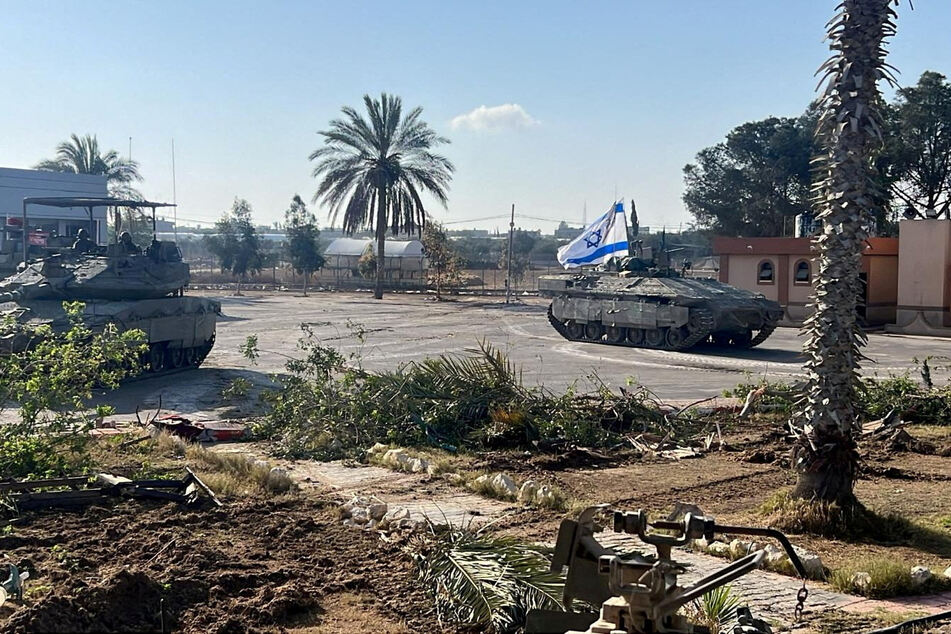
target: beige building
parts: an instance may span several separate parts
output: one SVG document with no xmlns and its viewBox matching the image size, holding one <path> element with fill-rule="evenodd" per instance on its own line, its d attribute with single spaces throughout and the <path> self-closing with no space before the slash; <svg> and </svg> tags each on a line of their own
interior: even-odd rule
<svg viewBox="0 0 951 634">
<path fill-rule="evenodd" d="M 802 323 L 808 315 L 816 258 L 811 238 L 738 238 L 716 237 L 713 243 L 713 251 L 719 258 L 719 280 L 737 287 L 760 293 L 778 302 L 784 308 L 784 322 L 789 325 Z M 867 325 L 882 325 L 895 323 L 899 292 L 899 238 L 870 238 L 867 242 L 862 261 L 862 277 L 865 282 L 864 306 L 860 307 L 860 315 Z"/>
<path fill-rule="evenodd" d="M 899 226 L 899 259 L 897 311 L 895 325 L 887 330 L 911 334 L 947 334 L 951 324 L 951 240 L 951 220 L 926 219 L 901 222 Z"/>
</svg>

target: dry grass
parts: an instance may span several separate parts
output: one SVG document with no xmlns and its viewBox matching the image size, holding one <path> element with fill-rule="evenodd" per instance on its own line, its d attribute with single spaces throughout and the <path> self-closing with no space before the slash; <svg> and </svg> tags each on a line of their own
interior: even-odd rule
<svg viewBox="0 0 951 634">
<path fill-rule="evenodd" d="M 917 585 L 913 582 L 911 574 L 911 564 L 905 559 L 896 559 L 884 557 L 876 557 L 862 559 L 842 568 L 833 571 L 830 578 L 830 584 L 839 591 L 880 599 L 919 594 L 927 594 L 944 590 L 948 587 L 949 583 L 936 576 L 932 580 L 921 585 Z M 856 585 L 852 575 L 859 572 L 867 573 L 870 577 L 869 583 L 865 586 Z"/>
</svg>

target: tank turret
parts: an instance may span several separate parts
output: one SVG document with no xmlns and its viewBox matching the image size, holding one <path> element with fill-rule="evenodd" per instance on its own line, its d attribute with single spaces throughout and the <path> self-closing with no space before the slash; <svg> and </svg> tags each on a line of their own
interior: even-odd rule
<svg viewBox="0 0 951 634">
<path fill-rule="evenodd" d="M 46 258 L 21 263 L 19 271 L 0 282 L 0 318 L 9 317 L 19 324 L 31 326 L 48 325 L 55 331 L 69 329 L 70 322 L 63 306 L 64 301 L 84 302 L 83 322 L 95 332 L 113 323 L 119 330 L 141 329 L 148 338 L 147 369 L 156 372 L 198 366 L 212 349 L 220 303 L 211 299 L 183 296 L 190 278 L 189 269 L 175 243 L 155 239 L 144 250 L 134 243 L 129 233 L 119 231 L 117 214 L 117 239 L 112 245 L 96 246 L 86 234 L 77 237 L 72 249 L 49 254 Z M 37 198 L 24 200 L 24 209 L 30 204 L 90 208 L 98 206 L 151 210 L 154 229 L 154 209 L 169 204 L 111 199 Z M 10 331 L 0 342 L 0 351 L 18 352 L 32 340 Z"/>
</svg>

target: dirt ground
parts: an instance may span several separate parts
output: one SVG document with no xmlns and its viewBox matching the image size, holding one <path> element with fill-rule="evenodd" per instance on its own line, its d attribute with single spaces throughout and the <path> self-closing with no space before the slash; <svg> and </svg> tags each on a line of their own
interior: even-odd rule
<svg viewBox="0 0 951 634">
<path fill-rule="evenodd" d="M 4 561 L 29 564 L 34 571 L 25 607 L 9 602 L 0 609 L 0 632 L 126 632 L 175 631 L 201 633 L 288 631 L 306 633 L 373 631 L 392 634 L 457 631 L 436 623 L 431 602 L 414 580 L 413 565 L 398 542 L 386 543 L 374 535 L 342 527 L 334 507 L 310 496 L 289 496 L 266 502 L 237 502 L 220 509 L 182 510 L 174 504 L 127 502 L 114 507 L 94 507 L 81 512 L 26 513 L 0 541 Z"/>
<path fill-rule="evenodd" d="M 561 457 L 496 454 L 487 456 L 475 466 L 490 471 L 503 470 L 521 480 L 530 479 L 557 485 L 578 507 L 606 502 L 620 508 L 648 510 L 655 517 L 666 516 L 677 502 L 694 504 L 724 524 L 760 526 L 767 522 L 759 508 L 771 495 L 795 485 L 795 475 L 788 467 L 788 446 L 774 438 L 775 421 L 763 419 L 743 423 L 740 430 L 725 429 L 726 450 L 695 459 L 676 461 L 627 456 L 606 456 L 604 461 L 583 452 Z M 899 514 L 925 529 L 914 544 L 872 539 L 854 543 L 805 535 L 793 536 L 793 542 L 820 556 L 827 567 L 836 568 L 862 557 L 883 556 L 908 560 L 910 565 L 926 565 L 941 573 L 951 564 L 951 458 L 947 455 L 951 442 L 951 428 L 910 429 L 911 433 L 931 438 L 943 456 L 889 450 L 877 444 L 864 447 L 863 471 L 855 491 L 865 506 L 880 515 Z M 538 540 L 550 539 L 556 533 L 562 514 L 538 512 L 532 515 L 518 514 L 499 524 L 512 534 Z"/>
</svg>

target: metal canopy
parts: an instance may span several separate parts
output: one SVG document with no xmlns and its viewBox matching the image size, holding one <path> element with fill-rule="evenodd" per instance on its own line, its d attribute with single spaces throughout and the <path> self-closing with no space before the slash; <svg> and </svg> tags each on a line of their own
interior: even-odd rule
<svg viewBox="0 0 951 634">
<path fill-rule="evenodd" d="M 23 260 L 24 267 L 28 260 L 28 225 L 27 206 L 32 205 L 50 206 L 61 208 L 84 207 L 88 210 L 89 216 L 90 228 L 94 230 L 93 208 L 100 207 L 122 207 L 138 209 L 151 209 L 152 220 L 153 240 L 156 232 L 156 225 L 155 212 L 156 208 L 177 207 L 175 203 L 165 203 L 137 200 L 122 199 L 109 197 L 27 197 L 23 199 L 22 214 L 22 238 Z"/>
<path fill-rule="evenodd" d="M 134 208 L 144 208 L 175 207 L 174 203 L 166 203 L 124 199 L 92 197 L 28 197 L 23 199 L 24 206 L 32 204 L 64 208 L 73 207 L 109 207 L 116 206 Z"/>
</svg>

